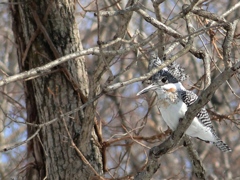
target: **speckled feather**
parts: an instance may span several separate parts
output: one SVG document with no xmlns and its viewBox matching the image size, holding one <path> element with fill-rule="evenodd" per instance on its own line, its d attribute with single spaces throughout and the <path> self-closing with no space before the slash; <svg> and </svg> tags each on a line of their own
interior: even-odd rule
<svg viewBox="0 0 240 180">
<path fill-rule="evenodd" d="M 217 136 L 216 131 L 215 131 L 211 122 L 211 120 L 206 109 L 205 108 L 201 108 L 201 110 L 197 113 L 196 117 L 198 118 L 199 122 L 200 122 L 205 126 L 211 129 L 212 134 L 215 136 L 216 140 L 217 141 L 213 143 L 220 149 L 220 150 L 224 152 L 231 151 L 231 149 Z M 191 106 L 198 98 L 198 96 L 193 92 L 187 90 L 185 91 L 178 91 L 179 98 L 187 105 L 187 107 Z"/>
</svg>

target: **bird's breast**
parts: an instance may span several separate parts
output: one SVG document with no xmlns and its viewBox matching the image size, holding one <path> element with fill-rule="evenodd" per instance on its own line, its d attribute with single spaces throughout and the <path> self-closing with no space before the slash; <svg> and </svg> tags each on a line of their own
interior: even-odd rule
<svg viewBox="0 0 240 180">
<path fill-rule="evenodd" d="M 168 101 L 159 101 L 159 105 L 158 107 L 160 111 L 163 118 L 163 119 L 169 127 L 173 130 L 175 130 L 176 129 L 178 124 L 179 124 L 179 119 L 184 117 L 186 110 L 187 112 L 187 108 L 186 104 L 179 100 L 172 103 L 171 103 Z"/>
<path fill-rule="evenodd" d="M 158 106 L 162 108 L 166 108 L 171 105 L 177 104 L 179 101 L 179 100 L 176 93 L 172 93 L 170 92 L 171 93 L 163 92 L 165 93 L 158 94 L 158 103 L 157 101 Z"/>
</svg>

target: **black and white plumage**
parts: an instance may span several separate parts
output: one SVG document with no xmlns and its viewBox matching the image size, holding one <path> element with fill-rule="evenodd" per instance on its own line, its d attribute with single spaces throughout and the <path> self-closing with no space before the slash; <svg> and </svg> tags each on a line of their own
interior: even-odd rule
<svg viewBox="0 0 240 180">
<path fill-rule="evenodd" d="M 158 81 L 160 80 L 161 82 L 164 77 L 165 79 L 175 83 L 176 82 L 181 82 L 187 79 L 187 75 L 184 73 L 184 69 L 181 68 L 178 63 L 173 62 L 173 63 L 154 74 L 150 79 L 151 80 L 154 82 Z M 159 67 L 162 63 L 161 59 L 159 57 L 153 56 L 153 60 L 152 58 L 149 63 L 148 70 L 150 71 L 155 68 Z"/>
<path fill-rule="evenodd" d="M 176 65 L 171 65 L 161 70 L 157 73 L 151 77 L 152 84 L 140 91 L 137 95 L 145 93 L 151 90 L 155 91 L 157 94 L 157 105 L 165 122 L 172 130 L 176 130 L 180 119 L 184 117 L 187 110 L 190 105 L 191 105 L 197 100 L 198 96 L 193 92 L 185 89 L 181 82 L 181 81 L 186 79 L 186 76 L 183 71 L 179 66 L 175 64 Z M 202 108 L 195 118 L 193 120 L 191 124 L 188 128 L 185 133 L 190 136 L 198 138 L 205 141 L 212 142 L 223 152 L 228 152 L 232 150 L 223 142 L 220 139 L 217 135 L 214 129 L 209 116 L 205 108 Z M 154 60 L 150 62 L 149 67 L 154 68 L 160 65 L 161 61 L 157 58 L 154 63 Z"/>
</svg>

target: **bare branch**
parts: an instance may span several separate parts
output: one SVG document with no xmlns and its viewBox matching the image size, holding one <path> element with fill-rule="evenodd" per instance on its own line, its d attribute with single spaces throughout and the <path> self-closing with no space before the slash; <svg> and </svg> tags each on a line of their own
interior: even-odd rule
<svg viewBox="0 0 240 180">
<path fill-rule="evenodd" d="M 232 25 L 233 24 L 228 23 L 230 24 L 228 26 L 224 26 L 224 27 L 227 32 L 225 37 L 224 40 L 222 47 L 223 49 L 223 60 L 225 67 L 226 68 L 227 68 L 231 67 L 232 61 L 231 63 L 230 57 L 232 45 L 233 40 L 234 32 Z"/>
<path fill-rule="evenodd" d="M 151 76 L 157 72 L 170 64 L 180 57 L 186 53 L 190 50 L 191 46 L 189 43 L 184 49 L 180 51 L 169 59 L 170 60 L 167 60 L 163 63 L 159 67 L 154 69 L 148 73 L 147 73 L 144 75 L 138 78 L 134 78 L 130 80 L 124 82 L 120 82 L 113 85 L 110 85 L 104 88 L 106 92 L 107 91 L 111 91 L 127 85 L 134 83 L 134 82 L 143 81 L 150 78 Z"/>
<path fill-rule="evenodd" d="M 111 11 L 101 11 L 98 13 L 94 13 L 95 16 L 99 15 L 100 16 L 110 17 L 111 16 L 123 15 L 127 12 L 133 11 L 138 9 L 139 7 L 135 5 L 134 6 L 130 6 L 124 9 L 125 10 Z"/>
<path fill-rule="evenodd" d="M 161 22 L 160 22 L 146 13 L 146 12 L 140 9 L 136 10 L 136 12 L 142 16 L 145 20 L 154 26 L 158 28 L 164 32 L 165 33 L 176 38 L 181 38 L 181 35 L 170 27 L 168 26 L 167 26 Z"/>
<path fill-rule="evenodd" d="M 20 80 L 24 80 L 28 78 L 35 78 L 39 76 L 45 75 L 47 73 L 51 73 L 51 71 L 50 69 L 70 60 L 74 59 L 81 56 L 88 55 L 100 55 L 99 47 L 94 47 L 89 49 L 80 51 L 75 53 L 64 56 L 51 62 L 39 67 L 31 69 L 31 70 L 17 74 L 17 75 L 10 76 L 0 81 L 0 86 L 1 86 Z M 106 55 L 114 55 L 123 54 L 130 51 L 142 46 L 150 41 L 153 37 L 151 34 L 150 36 L 140 43 L 137 43 L 132 45 L 128 47 L 123 48 L 118 50 L 111 50 L 109 51 L 105 50 L 101 51 Z M 103 48 L 108 47 L 108 45 L 104 45 Z M 120 41 L 118 38 L 118 41 L 114 41 L 114 42 L 118 42 Z"/>
<path fill-rule="evenodd" d="M 0 152 L 5 152 L 13 149 L 26 143 L 33 139 L 34 137 L 38 135 L 38 134 L 41 129 L 42 128 L 38 128 L 34 134 L 25 140 L 21 142 L 18 142 L 14 144 L 9 147 L 8 147 L 1 149 L 0 148 Z"/>
<path fill-rule="evenodd" d="M 165 41 L 165 35 L 163 31 L 159 29 L 158 30 L 158 38 L 159 42 L 158 53 L 158 57 L 163 60 L 165 60 L 164 49 L 165 49 L 164 45 Z M 160 11 L 160 7 L 159 6 L 161 2 L 162 4 L 162 1 L 160 1 L 152 0 L 155 13 L 156 17 L 157 20 L 161 22 L 162 22 L 162 18 L 163 19 Z"/>
<path fill-rule="evenodd" d="M 184 139 L 184 143 L 186 146 L 187 147 L 187 151 L 192 162 L 193 167 L 193 171 L 197 178 L 200 179 L 206 179 L 206 174 L 204 173 L 206 173 L 201 160 L 197 152 L 193 147 L 193 145 L 189 137 L 185 135 L 183 139 Z"/>
</svg>

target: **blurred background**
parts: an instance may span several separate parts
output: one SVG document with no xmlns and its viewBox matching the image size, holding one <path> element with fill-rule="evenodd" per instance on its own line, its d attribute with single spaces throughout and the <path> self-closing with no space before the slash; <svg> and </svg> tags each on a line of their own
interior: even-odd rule
<svg viewBox="0 0 240 180">
<path fill-rule="evenodd" d="M 136 98 L 136 93 L 147 85 L 141 82 L 137 82 L 118 89 L 102 96 L 97 102 L 96 121 L 101 133 L 104 150 L 103 155 L 106 160 L 105 167 L 105 178 L 119 178 L 135 174 L 146 165 L 148 154 L 150 148 L 161 143 L 168 137 L 170 133 L 154 103 L 155 93 L 149 93 Z M 202 161 L 209 179 L 235 179 L 240 178 L 240 160 L 239 127 L 240 99 L 239 76 L 235 75 L 218 89 L 211 100 L 207 105 L 207 109 L 210 115 L 215 128 L 221 139 L 233 149 L 232 153 L 221 153 L 214 145 L 192 138 L 193 143 Z M 102 41 L 107 43 L 115 38 L 114 36 L 119 27 L 119 21 L 123 14 L 106 17 L 93 15 L 98 11 L 118 11 L 124 9 L 127 2 L 126 0 L 111 0 L 91 1 L 77 0 L 76 5 L 76 18 L 81 36 L 84 49 L 97 46 L 99 38 L 99 32 Z M 27 127 L 24 123 L 26 116 L 24 90 L 21 80 L 0 87 L 0 150 L 27 139 Z M 162 39 L 157 35 L 148 43 L 134 51 L 116 56 L 101 80 L 104 87 L 110 75 L 116 77 L 110 84 L 128 80 L 138 77 L 148 72 L 147 66 L 152 54 L 158 54 L 163 47 L 166 51 L 177 39 L 165 34 Z M 0 80 L 19 72 L 15 41 L 11 27 L 11 14 L 8 1 L 1 0 L 0 5 Z M 161 165 L 153 179 L 194 179 L 192 172 L 192 165 L 186 150 L 182 145 L 160 159 Z M 194 38 L 193 46 L 208 53 L 210 57 L 211 76 L 212 80 L 224 70 L 224 66 L 222 58 L 222 45 L 225 35 L 224 29 L 219 27 L 202 33 Z M 0 152 L 0 179 L 11 177 L 23 172 L 27 165 L 27 156 L 26 143 L 6 152 Z M 199 95 L 204 88 L 204 82 L 205 74 L 203 60 L 194 57 L 190 52 L 176 60 L 184 69 L 189 78 L 182 84 Z M 182 10 L 182 6 L 191 2 L 183 0 L 166 0 L 159 6 L 162 23 L 167 24 L 183 36 L 187 35 L 185 19 L 180 18 L 174 21 L 170 21 L 178 16 Z M 132 19 L 129 23 L 126 38 L 127 42 L 122 42 L 122 48 L 142 41 L 157 31 L 156 27 L 145 21 L 138 13 L 134 12 Z M 238 0 L 211 0 L 202 2 L 199 7 L 215 14 L 221 16 L 231 8 L 239 4 Z M 240 54 L 239 44 L 240 30 L 238 22 L 233 38 L 231 59 L 233 63 L 238 62 Z M 96 68 L 98 57 L 91 55 L 85 57 L 90 80 L 93 72 Z M 141 8 L 152 17 L 156 18 L 156 12 L 151 1 L 140 0 Z M 196 30 L 203 28 L 211 21 L 197 16 L 192 16 L 191 20 Z M 229 22 L 239 18 L 239 8 L 237 8 L 224 17 Z M 166 55 L 166 60 L 182 49 L 180 44 Z"/>
</svg>

